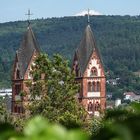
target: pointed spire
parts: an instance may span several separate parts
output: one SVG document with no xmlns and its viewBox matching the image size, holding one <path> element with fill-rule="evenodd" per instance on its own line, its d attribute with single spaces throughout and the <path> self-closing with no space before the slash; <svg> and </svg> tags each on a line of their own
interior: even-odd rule
<svg viewBox="0 0 140 140">
<path fill-rule="evenodd" d="M 21 43 L 20 47 L 17 52 L 18 62 L 20 67 L 19 71 L 20 70 L 21 77 L 25 77 L 24 76 L 30 63 L 32 57 L 34 53 L 39 54 L 40 52 L 40 48 L 36 38 L 30 24 L 30 21 L 27 29 L 27 30 L 24 35 Z"/>
<path fill-rule="evenodd" d="M 81 73 L 82 75 L 85 72 L 86 68 L 91 57 L 94 51 L 95 52 L 96 52 L 102 64 L 102 61 L 99 50 L 98 49 L 96 46 L 96 42 L 92 31 L 90 25 L 87 25 L 81 41 L 76 51 L 76 55 L 78 59 L 79 63 L 79 65 Z"/>
</svg>

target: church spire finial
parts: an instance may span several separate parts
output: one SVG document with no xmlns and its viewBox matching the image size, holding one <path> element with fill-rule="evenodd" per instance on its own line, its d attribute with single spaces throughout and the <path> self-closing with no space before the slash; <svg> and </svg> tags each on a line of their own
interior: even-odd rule
<svg viewBox="0 0 140 140">
<path fill-rule="evenodd" d="M 88 17 L 88 24 L 90 24 L 90 9 L 88 7 L 88 15 L 87 13 Z"/>
<path fill-rule="evenodd" d="M 28 9 L 28 13 L 24 15 L 27 15 L 28 17 L 28 25 L 30 25 L 30 19 L 31 15 L 33 15 L 30 10 L 31 9 Z"/>
</svg>

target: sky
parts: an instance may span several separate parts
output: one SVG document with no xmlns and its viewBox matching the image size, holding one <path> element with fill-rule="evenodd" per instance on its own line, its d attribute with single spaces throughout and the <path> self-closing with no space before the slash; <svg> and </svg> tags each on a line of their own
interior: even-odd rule
<svg viewBox="0 0 140 140">
<path fill-rule="evenodd" d="M 0 22 L 5 22 L 21 20 L 26 20 L 27 18 L 26 14 L 29 8 L 33 14 L 31 18 L 34 19 L 38 18 L 59 17 L 68 16 L 72 16 L 84 10 L 89 8 L 89 9 L 97 11 L 103 14 L 104 15 L 140 15 L 140 0 L 0 0 Z"/>
</svg>

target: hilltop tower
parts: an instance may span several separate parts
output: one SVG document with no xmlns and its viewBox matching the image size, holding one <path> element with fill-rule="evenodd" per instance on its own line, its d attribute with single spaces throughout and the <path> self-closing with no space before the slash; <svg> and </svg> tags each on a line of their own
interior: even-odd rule
<svg viewBox="0 0 140 140">
<path fill-rule="evenodd" d="M 73 63 L 73 71 L 74 71 L 76 76 L 76 80 L 80 85 L 80 90 L 78 94 L 79 102 L 83 105 L 90 116 L 100 116 L 100 113 L 105 111 L 106 105 L 106 81 L 104 69 L 101 57 L 98 49 L 96 46 L 95 40 L 89 22 L 86 28 L 82 39 L 78 47 L 75 52 Z"/>
<path fill-rule="evenodd" d="M 32 77 L 30 73 L 31 69 L 31 66 L 34 62 L 36 58 L 40 51 L 39 48 L 38 44 L 32 29 L 30 24 L 29 22 L 27 29 L 27 30 L 24 35 L 23 40 L 22 40 L 20 48 L 16 51 L 15 61 L 14 61 L 12 77 L 12 113 L 20 114 L 25 113 L 25 111 L 23 105 L 26 102 L 28 102 L 29 96 L 29 90 L 26 84 L 26 81 L 31 80 L 32 80 Z M 24 93 L 24 97 L 23 95 Z"/>
</svg>

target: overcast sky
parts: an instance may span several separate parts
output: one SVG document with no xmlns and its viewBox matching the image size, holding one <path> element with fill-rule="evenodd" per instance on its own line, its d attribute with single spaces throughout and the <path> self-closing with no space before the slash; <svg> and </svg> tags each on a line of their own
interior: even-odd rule
<svg viewBox="0 0 140 140">
<path fill-rule="evenodd" d="M 72 16 L 84 10 L 89 8 L 89 9 L 98 11 L 99 12 L 106 15 L 139 15 L 140 13 L 140 0 L 0 0 L 0 22 L 14 21 L 17 20 L 24 20 L 28 18 L 25 15 L 25 14 L 29 8 L 30 8 L 33 14 L 32 19 L 45 17 L 43 18 L 52 17 Z"/>
</svg>

